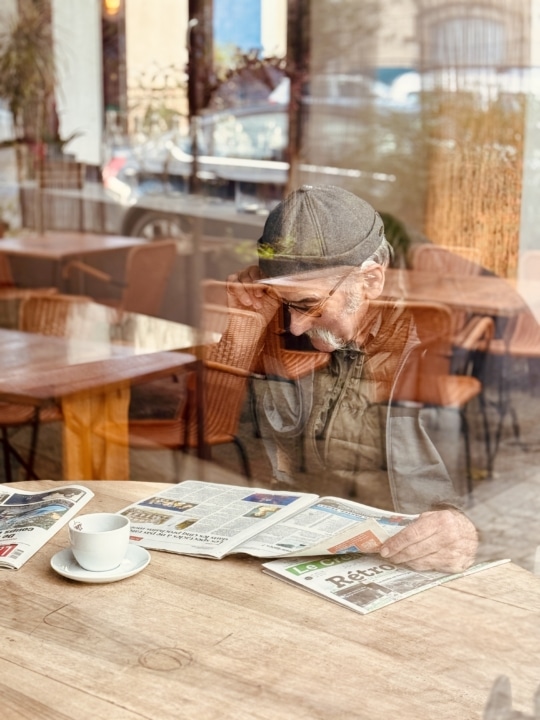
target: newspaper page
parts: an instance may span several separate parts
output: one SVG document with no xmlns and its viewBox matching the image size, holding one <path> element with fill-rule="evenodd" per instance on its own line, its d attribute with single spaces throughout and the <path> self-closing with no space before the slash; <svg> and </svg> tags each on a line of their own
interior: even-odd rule
<svg viewBox="0 0 540 720">
<path fill-rule="evenodd" d="M 351 554 L 319 557 L 306 560 L 275 560 L 263 564 L 263 572 L 285 580 L 362 614 L 366 614 L 430 588 L 447 582 L 509 561 L 508 559 L 480 563 L 461 573 L 449 574 L 432 571 L 416 571 L 401 565 L 394 565 L 378 556 Z"/>
<path fill-rule="evenodd" d="M 18 569 L 85 505 L 95 495 L 90 489 L 79 485 L 62 486 L 41 492 L 32 492 L 10 487 L 9 485 L 0 485 L 0 568 Z"/>
<path fill-rule="evenodd" d="M 188 480 L 124 508 L 120 513 L 128 517 L 131 523 L 131 541 L 146 548 L 219 559 L 232 551 L 245 540 L 298 511 L 319 498 L 315 494 L 274 491 L 262 489 Z"/>
<path fill-rule="evenodd" d="M 242 552 L 261 558 L 292 556 L 302 556 L 331 555 L 347 553 L 375 553 L 384 541 L 401 530 L 406 525 L 415 519 L 418 515 L 405 515 L 377 509 L 351 501 L 334 497 L 323 497 L 306 509 L 265 530 L 236 548 L 236 552 Z"/>
</svg>

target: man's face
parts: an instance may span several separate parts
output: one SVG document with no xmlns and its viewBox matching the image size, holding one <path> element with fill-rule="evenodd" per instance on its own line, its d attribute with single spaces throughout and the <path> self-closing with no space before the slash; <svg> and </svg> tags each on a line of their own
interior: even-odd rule
<svg viewBox="0 0 540 720">
<path fill-rule="evenodd" d="M 355 268 L 339 267 L 323 277 L 309 278 L 309 274 L 289 277 L 289 283 L 277 284 L 274 288 L 290 313 L 289 330 L 295 335 L 307 334 L 315 348 L 320 351 L 329 352 L 346 347 L 360 345 L 363 339 L 363 323 L 370 299 L 374 297 L 366 281 L 367 273 Z M 382 269 L 378 266 L 373 272 L 378 276 L 384 277 Z"/>
</svg>

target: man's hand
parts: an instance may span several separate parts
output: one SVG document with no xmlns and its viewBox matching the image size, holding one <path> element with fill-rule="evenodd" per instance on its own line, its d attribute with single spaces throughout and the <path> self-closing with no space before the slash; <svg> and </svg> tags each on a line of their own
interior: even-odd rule
<svg viewBox="0 0 540 720">
<path fill-rule="evenodd" d="M 416 570 L 435 570 L 443 572 L 460 572 L 473 565 L 478 545 L 478 534 L 472 522 L 458 510 L 450 508 L 440 510 L 425 512 L 416 520 L 384 543 L 380 550 L 381 556 L 393 563 L 404 564 Z"/>
<path fill-rule="evenodd" d="M 229 305 L 236 308 L 254 310 L 260 312 L 265 318 L 268 323 L 274 315 L 279 305 L 278 298 L 269 293 L 267 286 L 257 283 L 263 276 L 258 266 L 251 266 L 235 274 L 231 275 L 227 278 L 227 289 Z"/>
</svg>

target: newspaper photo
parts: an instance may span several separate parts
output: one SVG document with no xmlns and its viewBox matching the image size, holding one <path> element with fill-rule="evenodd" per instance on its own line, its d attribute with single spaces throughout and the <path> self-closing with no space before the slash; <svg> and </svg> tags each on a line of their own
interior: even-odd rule
<svg viewBox="0 0 540 720">
<path fill-rule="evenodd" d="M 448 574 L 432 571 L 416 571 L 401 565 L 394 565 L 378 556 L 351 554 L 345 554 L 332 557 L 326 556 L 302 560 L 276 560 L 263 564 L 263 572 L 305 589 L 362 614 L 366 614 L 425 590 L 450 581 L 510 561 L 507 559 L 477 564 L 462 572 L 454 574 Z"/>
<path fill-rule="evenodd" d="M 86 487 L 77 485 L 62 486 L 42 492 L 32 492 L 13 488 L 8 485 L 0 485 L 0 568 L 18 569 L 36 552 L 92 498 L 94 493 Z"/>
<path fill-rule="evenodd" d="M 258 534 L 238 547 L 236 552 L 243 552 L 260 558 L 281 557 L 286 555 L 303 556 L 312 556 L 324 554 L 365 553 L 375 553 L 383 542 L 417 517 L 416 515 L 406 515 L 380 510 L 351 501 L 334 497 L 319 498 L 307 508 Z"/>
<path fill-rule="evenodd" d="M 128 517 L 131 523 L 131 541 L 147 548 L 220 559 L 250 537 L 305 507 L 315 500 L 318 496 L 304 493 L 280 492 L 192 480 L 187 480 L 125 508 L 119 512 Z"/>
<path fill-rule="evenodd" d="M 386 539 L 400 530 L 417 516 L 407 516 L 375 509 L 354 502 L 331 497 L 321 498 L 314 494 L 276 491 L 188 480 L 129 506 L 120 512 L 131 520 L 131 541 L 147 548 L 219 559 L 230 553 L 242 553 L 264 558 L 305 555 L 340 554 L 351 552 L 374 552 Z"/>
</svg>

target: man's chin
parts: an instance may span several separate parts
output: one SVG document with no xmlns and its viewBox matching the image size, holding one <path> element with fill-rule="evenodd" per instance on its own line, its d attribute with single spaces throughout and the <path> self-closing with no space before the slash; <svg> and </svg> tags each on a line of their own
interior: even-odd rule
<svg viewBox="0 0 540 720">
<path fill-rule="evenodd" d="M 319 338 L 314 338 L 310 340 L 312 345 L 317 351 L 324 352 L 332 352 L 336 350 L 336 348 L 333 344 L 326 342 Z"/>
<path fill-rule="evenodd" d="M 326 338 L 318 334 L 314 333 L 313 335 L 309 335 L 312 346 L 317 350 L 321 352 L 333 352 L 341 348 L 343 344 L 338 338 Z"/>
</svg>

